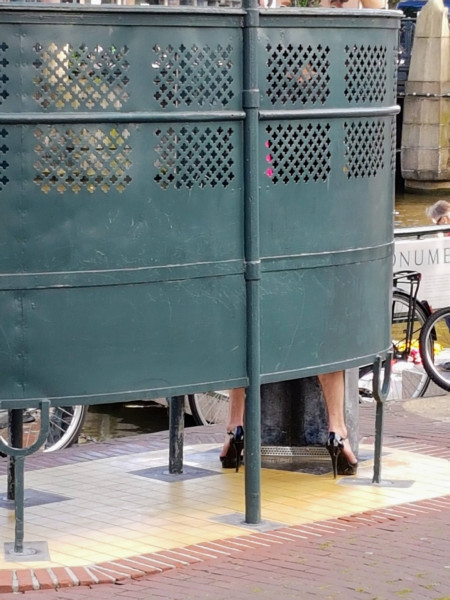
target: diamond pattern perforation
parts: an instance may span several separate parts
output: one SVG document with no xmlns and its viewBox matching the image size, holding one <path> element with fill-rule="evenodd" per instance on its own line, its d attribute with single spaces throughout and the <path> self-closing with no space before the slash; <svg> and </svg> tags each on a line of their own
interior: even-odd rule
<svg viewBox="0 0 450 600">
<path fill-rule="evenodd" d="M 161 108 L 171 106 L 179 108 L 197 106 L 227 106 L 234 97 L 233 85 L 233 63 L 231 59 L 231 54 L 233 49 L 231 45 L 223 46 L 219 44 L 215 47 L 194 45 L 188 47 L 183 44 L 176 46 L 169 45 L 164 48 L 156 44 L 152 48 L 154 55 L 150 66 L 154 71 L 153 83 L 156 88 L 154 98 Z"/>
<path fill-rule="evenodd" d="M 47 193 L 54 189 L 61 193 L 70 191 L 76 194 L 84 189 L 91 193 L 99 190 L 106 193 L 114 189 L 121 193 L 131 183 L 132 179 L 127 172 L 131 166 L 131 147 L 127 141 L 130 136 L 129 131 L 125 128 L 108 127 L 92 129 L 81 127 L 64 128 L 50 125 L 48 128 L 37 128 L 34 133 L 37 143 L 34 149 L 37 158 L 33 165 L 35 170 L 34 183 L 39 186 L 42 192 Z"/>
<path fill-rule="evenodd" d="M 82 44 L 77 47 L 70 44 L 57 45 L 53 42 L 46 46 L 36 43 L 33 48 L 36 57 L 32 64 L 37 72 L 33 80 L 36 90 L 33 95 L 34 100 L 44 109 L 52 108 L 61 109 L 68 107 L 72 110 L 95 109 L 120 110 L 130 97 L 126 89 L 129 83 L 127 72 L 129 64 L 126 58 L 128 51 L 127 45 L 120 48 L 111 45 L 104 47 L 98 44 L 92 47 Z"/>
<path fill-rule="evenodd" d="M 282 183 L 287 184 L 291 182 L 300 183 L 314 183 L 327 181 L 331 170 L 330 162 L 331 154 L 330 125 L 326 123 L 306 124 L 267 126 L 265 130 L 267 138 L 265 142 L 265 158 L 267 165 L 265 172 L 273 184 Z"/>
<path fill-rule="evenodd" d="M 396 166 L 396 162 L 397 140 L 397 128 L 396 117 L 391 117 L 391 128 L 390 126 L 391 134 L 391 172 L 395 174 Z"/>
<path fill-rule="evenodd" d="M 268 55 L 266 60 L 267 70 L 266 80 L 267 86 L 265 93 L 272 104 L 292 105 L 298 103 L 305 105 L 324 104 L 330 93 L 329 83 L 330 77 L 329 47 L 320 45 L 314 46 L 296 46 L 289 44 L 285 46 L 281 44 L 274 46 L 267 44 L 266 49 Z"/>
<path fill-rule="evenodd" d="M 234 133 L 232 127 L 208 127 L 204 128 L 192 127 L 182 127 L 178 130 L 172 127 L 165 129 L 156 129 L 155 134 L 157 141 L 155 148 L 158 157 L 154 163 L 157 173 L 154 177 L 154 181 L 163 189 L 168 189 L 171 185 L 176 189 L 186 188 L 191 189 L 195 187 L 201 188 L 210 187 L 214 188 L 218 186 L 227 187 L 235 177 L 234 169 L 235 165 L 232 154 L 234 146 Z"/>
<path fill-rule="evenodd" d="M 345 135 L 344 139 L 347 179 L 375 177 L 383 167 L 384 163 L 384 123 L 379 120 L 375 121 L 344 123 L 344 129 Z"/>
<path fill-rule="evenodd" d="M 9 135 L 6 129 L 2 128 L 0 131 L 0 192 L 4 189 L 6 185 L 9 181 L 7 175 L 9 164 L 6 159 L 9 151 L 9 147 L 4 143 L 5 138 Z"/>
<path fill-rule="evenodd" d="M 345 82 L 344 94 L 349 103 L 364 103 L 381 102 L 385 99 L 387 91 L 387 52 L 386 47 L 373 45 L 345 46 L 346 57 L 345 61 L 346 73 L 344 78 Z"/>
<path fill-rule="evenodd" d="M 0 105 L 5 101 L 9 94 L 6 88 L 6 85 L 9 80 L 9 78 L 6 73 L 6 70 L 9 63 L 7 56 L 8 45 L 3 41 L 0 45 Z"/>
</svg>

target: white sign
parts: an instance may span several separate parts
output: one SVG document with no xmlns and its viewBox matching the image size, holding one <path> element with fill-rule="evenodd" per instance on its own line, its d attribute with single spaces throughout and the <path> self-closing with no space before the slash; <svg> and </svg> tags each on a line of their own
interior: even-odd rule
<svg viewBox="0 0 450 600">
<path fill-rule="evenodd" d="M 413 270 L 420 272 L 422 276 L 418 296 L 418 300 L 427 300 L 434 310 L 439 308 L 450 305 L 450 236 L 417 239 L 399 239 L 395 241 L 394 271 Z"/>
</svg>

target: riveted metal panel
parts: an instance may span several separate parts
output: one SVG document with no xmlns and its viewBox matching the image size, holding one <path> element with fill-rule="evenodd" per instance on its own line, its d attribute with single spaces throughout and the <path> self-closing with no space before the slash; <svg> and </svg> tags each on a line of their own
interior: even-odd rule
<svg viewBox="0 0 450 600">
<path fill-rule="evenodd" d="M 394 179 L 395 118 L 390 107 L 395 104 L 396 68 L 395 62 L 396 32 L 388 27 L 380 31 L 380 21 L 364 18 L 365 29 L 354 29 L 363 22 L 341 14 L 336 18 L 325 18 L 319 30 L 311 15 L 284 29 L 284 19 L 266 15 L 259 33 L 259 85 L 262 111 L 259 126 L 259 155 L 262 279 L 261 312 L 261 372 L 263 381 L 282 380 L 371 362 L 377 349 L 389 346 L 389 293 L 391 280 Z"/>
</svg>

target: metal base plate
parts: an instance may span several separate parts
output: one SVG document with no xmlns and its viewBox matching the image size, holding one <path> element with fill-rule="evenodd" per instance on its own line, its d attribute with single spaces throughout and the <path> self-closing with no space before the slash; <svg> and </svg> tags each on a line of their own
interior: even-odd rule
<svg viewBox="0 0 450 600">
<path fill-rule="evenodd" d="M 50 557 L 47 542 L 42 541 L 23 542 L 23 552 L 17 554 L 14 550 L 15 544 L 14 542 L 8 542 L 4 543 L 4 558 L 5 562 L 15 562 L 13 563 L 23 562 L 50 561 Z"/>
<path fill-rule="evenodd" d="M 185 465 L 183 467 L 183 473 L 179 474 L 170 474 L 167 466 L 144 469 L 136 471 L 132 471 L 131 474 L 167 482 L 169 483 L 194 479 L 210 476 L 217 475 L 219 472 Z"/>
<path fill-rule="evenodd" d="M 249 524 L 245 522 L 245 515 L 242 513 L 230 513 L 232 514 L 221 515 L 216 517 L 212 517 L 211 520 L 218 522 L 243 528 L 261 532 L 273 530 L 286 526 L 286 524 L 279 522 L 263 520 L 257 524 Z"/>
<path fill-rule="evenodd" d="M 27 507 L 42 505 L 62 501 L 70 500 L 73 498 L 57 494 L 31 489 L 25 489 L 24 494 L 24 506 Z M 15 501 L 8 499 L 6 494 L 0 495 L 0 507 L 12 510 L 15 508 Z"/>
</svg>

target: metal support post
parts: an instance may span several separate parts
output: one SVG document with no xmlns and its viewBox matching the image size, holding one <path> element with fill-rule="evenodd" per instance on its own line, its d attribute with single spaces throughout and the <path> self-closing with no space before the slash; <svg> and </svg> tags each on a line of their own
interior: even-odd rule
<svg viewBox="0 0 450 600">
<path fill-rule="evenodd" d="M 380 388 L 381 357 L 377 355 L 374 365 L 373 388 L 373 392 L 377 403 L 376 408 L 375 437 L 374 460 L 374 469 L 372 483 L 380 483 L 381 475 L 381 461 L 383 433 L 383 421 L 384 403 L 388 396 L 390 384 L 392 359 L 392 351 L 388 351 L 384 366 L 384 379 Z"/>
<path fill-rule="evenodd" d="M 23 409 L 13 409 L 8 412 L 8 420 L 9 442 L 12 447 L 19 448 L 23 448 Z M 16 466 L 16 457 L 12 456 L 8 456 L 8 465 L 7 472 L 8 476 L 7 483 L 7 500 L 14 501 L 16 496 L 16 483 L 17 479 Z"/>
<path fill-rule="evenodd" d="M 256 48 L 259 23 L 259 9 L 257 0 L 245 0 L 246 12 L 244 34 L 244 78 L 243 105 L 246 115 L 244 126 L 245 188 L 245 242 L 247 309 L 247 369 L 249 380 L 246 396 L 245 423 L 245 498 L 246 502 L 245 521 L 250 524 L 258 524 L 261 519 L 261 461 L 260 388 L 260 286 L 261 272 L 260 249 L 258 169 L 259 155 L 259 96 Z"/>
<path fill-rule="evenodd" d="M 169 474 L 183 474 L 183 449 L 184 427 L 184 396 L 176 396 L 168 399 L 169 407 Z"/>
<path fill-rule="evenodd" d="M 24 456 L 14 456 L 16 474 L 15 495 L 15 530 L 14 553 L 18 554 L 22 554 L 24 550 L 23 548 L 24 534 Z"/>
<path fill-rule="evenodd" d="M 24 548 L 23 544 L 24 538 L 24 465 L 25 457 L 34 453 L 42 446 L 47 437 L 49 429 L 49 421 L 50 401 L 47 399 L 40 401 L 41 421 L 40 431 L 33 443 L 28 448 L 23 448 L 23 442 L 21 433 L 14 442 L 22 444 L 16 447 L 12 445 L 13 434 L 12 429 L 17 433 L 19 421 L 19 417 L 18 413 L 22 413 L 24 409 L 14 409 L 10 412 L 16 412 L 16 415 L 11 415 L 11 420 L 14 421 L 14 426 L 10 423 L 11 430 L 9 444 L 8 444 L 0 437 L 0 450 L 7 454 L 14 462 L 14 483 L 13 487 L 15 511 L 15 535 L 14 548 L 11 553 L 20 555 L 33 554 L 37 552 L 32 548 Z M 23 415 L 20 414 L 21 426 L 23 421 Z M 3 408 L 1 401 L 0 408 Z"/>
</svg>

